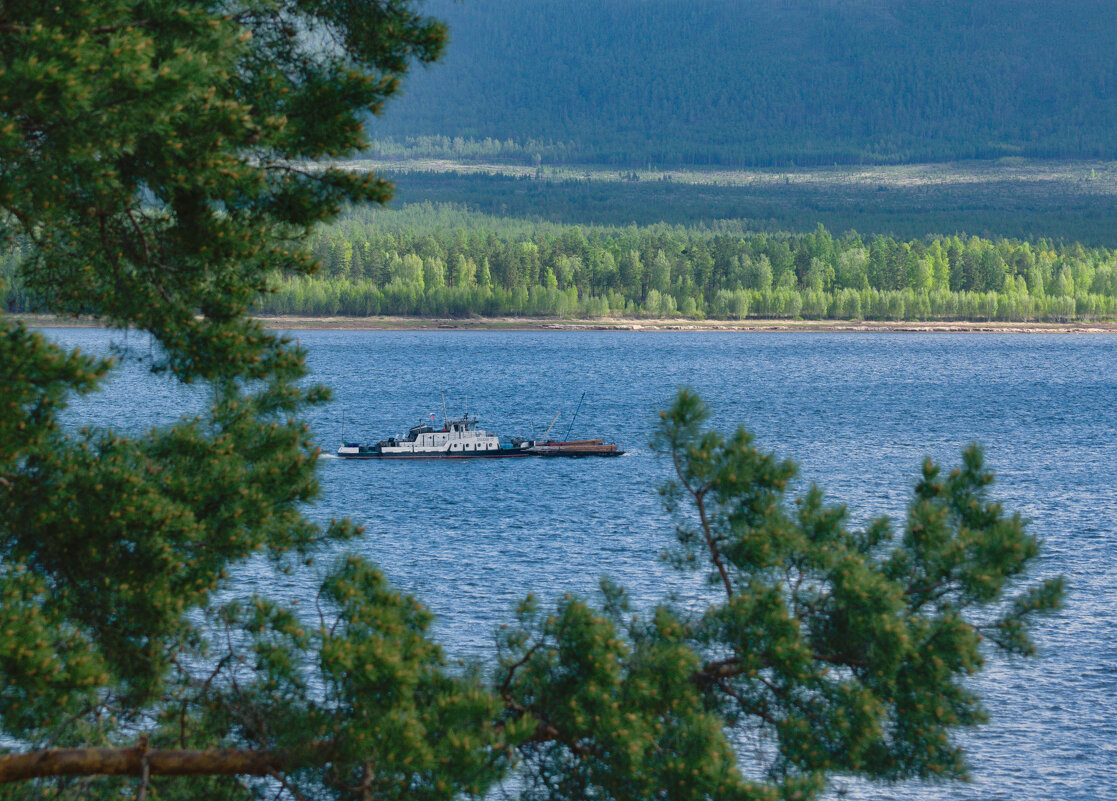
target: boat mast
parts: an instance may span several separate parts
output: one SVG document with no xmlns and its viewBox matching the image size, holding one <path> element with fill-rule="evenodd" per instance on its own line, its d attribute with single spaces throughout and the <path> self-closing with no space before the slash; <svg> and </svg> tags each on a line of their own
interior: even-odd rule
<svg viewBox="0 0 1117 801">
<path fill-rule="evenodd" d="M 546 441 L 547 437 L 554 425 L 557 421 L 562 411 L 556 413 L 555 417 L 550 425 L 542 437 L 542 441 Z"/>
<path fill-rule="evenodd" d="M 448 428 L 448 417 L 446 408 L 445 395 L 442 390 L 441 395 L 443 409 L 444 421 L 444 428 Z"/>
<path fill-rule="evenodd" d="M 569 441 L 570 434 L 572 430 L 575 421 L 585 396 L 586 392 L 583 392 L 578 405 L 575 413 L 568 428 L 568 432 L 564 440 L 565 441 Z"/>
</svg>

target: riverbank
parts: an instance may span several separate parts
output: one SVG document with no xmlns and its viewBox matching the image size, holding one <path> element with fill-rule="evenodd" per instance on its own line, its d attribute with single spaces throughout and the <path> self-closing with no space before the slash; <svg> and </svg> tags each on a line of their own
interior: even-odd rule
<svg viewBox="0 0 1117 801">
<path fill-rule="evenodd" d="M 506 317 L 502 318 L 437 319 L 396 317 L 353 318 L 349 317 L 285 317 L 258 317 L 267 328 L 290 330 L 313 329 L 358 330 L 568 331 L 719 332 L 763 332 L 936 333 L 1117 334 L 1117 322 L 1081 322 L 1059 323 L 1031 322 L 915 321 L 900 322 L 882 321 L 798 320 L 753 319 L 739 320 L 641 319 L 609 318 L 578 320 Z"/>
<path fill-rule="evenodd" d="M 1073 334 L 1117 334 L 1117 322 L 1088 321 L 1068 322 L 892 321 L 795 320 L 769 319 L 717 320 L 600 318 L 583 320 L 511 317 L 447 319 L 379 316 L 366 318 L 350 317 L 262 316 L 257 318 L 265 328 L 273 330 L 374 330 L 397 331 L 451 330 L 470 331 L 526 331 L 767 332 L 894 333 Z M 102 327 L 96 320 L 28 314 L 12 314 L 13 318 L 35 327 Z"/>
</svg>

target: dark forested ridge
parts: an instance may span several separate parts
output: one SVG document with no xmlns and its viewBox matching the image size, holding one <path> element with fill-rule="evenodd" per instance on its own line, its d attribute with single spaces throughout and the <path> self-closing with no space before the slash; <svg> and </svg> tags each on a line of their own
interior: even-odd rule
<svg viewBox="0 0 1117 801">
<path fill-rule="evenodd" d="M 405 95 L 371 129 L 381 153 L 398 152 L 413 137 L 437 137 L 409 143 L 413 151 L 447 155 L 631 164 L 660 163 L 767 165 L 873 161 L 892 162 L 1026 155 L 1038 157 L 1111 157 L 1117 153 L 1117 51 L 1111 37 L 1117 26 L 1117 4 L 1107 0 L 820 0 L 473 0 L 464 3 L 432 0 L 428 8 L 450 22 L 452 42 L 444 63 L 408 77 Z"/>
</svg>

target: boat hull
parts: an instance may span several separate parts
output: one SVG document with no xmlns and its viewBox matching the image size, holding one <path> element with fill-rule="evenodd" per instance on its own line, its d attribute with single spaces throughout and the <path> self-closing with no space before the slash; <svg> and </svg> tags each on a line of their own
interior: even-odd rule
<svg viewBox="0 0 1117 801">
<path fill-rule="evenodd" d="M 584 450 L 564 449 L 555 449 L 557 450 L 535 451 L 531 455 L 544 458 L 572 458 L 593 457 L 597 458 L 610 457 L 617 457 L 625 454 L 625 451 L 617 449 L 607 450 L 596 450 L 588 449 Z"/>
<path fill-rule="evenodd" d="M 337 454 L 338 458 L 351 460 L 466 460 L 512 458 L 521 458 L 534 455 L 525 450 L 510 450 L 473 453 L 446 453 L 424 454 L 379 454 L 375 453 L 359 454 Z"/>
</svg>

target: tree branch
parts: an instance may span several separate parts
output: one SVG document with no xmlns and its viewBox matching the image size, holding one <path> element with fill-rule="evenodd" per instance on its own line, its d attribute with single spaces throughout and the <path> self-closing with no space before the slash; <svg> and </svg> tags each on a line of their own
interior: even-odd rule
<svg viewBox="0 0 1117 801">
<path fill-rule="evenodd" d="M 735 677 L 741 673 L 741 662 L 736 656 L 727 659 L 710 662 L 704 665 L 694 673 L 691 680 L 698 683 L 713 682 L 726 678 Z"/>
<path fill-rule="evenodd" d="M 733 586 L 715 539 L 710 525 L 705 507 L 704 500 L 707 488 L 703 488 L 700 492 L 692 493 L 699 513 L 704 537 L 712 560 L 719 574 L 728 598 L 733 599 Z"/>
<path fill-rule="evenodd" d="M 694 500 L 700 519 L 704 540 L 712 560 L 719 574 L 728 597 L 732 600 L 733 594 L 733 589 L 731 581 L 712 533 L 704 503 L 704 497 L 710 488 L 708 485 L 698 488 L 692 487 L 685 476 L 679 458 L 678 445 L 677 441 L 671 441 L 671 452 L 672 462 L 677 476 L 681 484 Z"/>
<path fill-rule="evenodd" d="M 503 699 L 510 701 L 509 691 L 516 671 L 521 667 L 527 663 L 534 654 L 544 643 L 540 641 L 530 647 L 524 654 L 522 658 L 515 663 L 509 666 L 507 674 L 500 688 L 500 694 Z"/>
<path fill-rule="evenodd" d="M 717 687 L 723 692 L 735 700 L 743 710 L 747 713 L 756 715 L 771 726 L 779 726 L 779 721 L 765 710 L 757 706 L 751 701 L 734 690 L 725 680 L 720 679 L 716 681 Z"/>
<path fill-rule="evenodd" d="M 154 776 L 222 776 L 244 775 L 267 776 L 283 768 L 290 755 L 280 753 L 246 749 L 167 750 L 147 750 L 139 748 L 99 748 L 49 749 L 23 754 L 0 755 L 0 784 L 57 776 L 88 776 L 92 775 L 143 776 L 145 752 L 148 774 Z"/>
<path fill-rule="evenodd" d="M 536 731 L 525 742 L 532 743 L 539 743 L 556 742 L 570 749 L 573 753 L 582 758 L 587 758 L 596 755 L 593 749 L 576 741 L 564 736 L 554 725 L 544 722 L 539 722 Z"/>
</svg>

